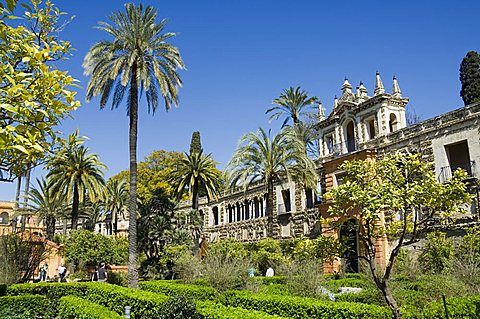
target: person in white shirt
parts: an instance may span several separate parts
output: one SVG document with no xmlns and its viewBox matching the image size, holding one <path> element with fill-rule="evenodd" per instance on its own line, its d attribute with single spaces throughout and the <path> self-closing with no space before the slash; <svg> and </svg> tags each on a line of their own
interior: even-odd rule
<svg viewBox="0 0 480 319">
<path fill-rule="evenodd" d="M 264 276 L 268 277 L 272 277 L 274 276 L 274 272 L 273 268 L 269 267 L 266 272 L 266 275 Z"/>
<path fill-rule="evenodd" d="M 65 282 L 65 278 L 66 274 L 67 271 L 65 266 L 62 263 L 58 268 L 59 282 Z"/>
</svg>

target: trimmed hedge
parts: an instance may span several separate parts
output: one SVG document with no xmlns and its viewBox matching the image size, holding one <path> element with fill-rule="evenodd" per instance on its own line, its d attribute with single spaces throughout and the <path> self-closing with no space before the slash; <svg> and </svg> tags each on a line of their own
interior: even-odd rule
<svg viewBox="0 0 480 319">
<path fill-rule="evenodd" d="M 357 303 L 321 301 L 311 298 L 307 298 L 288 296 L 256 294 L 246 291 L 227 291 L 225 294 L 225 304 L 231 306 L 262 311 L 271 314 L 276 314 L 282 316 L 301 319 L 306 318 L 318 318 L 347 319 L 355 318 L 376 319 L 383 319 L 392 317 L 390 310 L 386 308 L 374 305 L 370 305 Z"/>
<path fill-rule="evenodd" d="M 71 296 L 65 296 L 60 299 L 58 307 L 58 314 L 59 318 L 78 319 L 121 319 L 122 316 L 110 310 L 105 307 L 79 297 Z"/>
<path fill-rule="evenodd" d="M 213 302 L 209 301 L 205 301 L 197 303 L 197 307 L 201 315 L 206 319 L 281 319 L 286 318 L 277 315 L 273 315 L 263 312 L 255 310 L 239 308 L 230 306 L 227 306 Z"/>
<path fill-rule="evenodd" d="M 259 281 L 263 284 L 265 285 L 276 284 L 285 284 L 286 282 L 287 277 L 285 276 L 274 276 L 270 277 L 260 276 L 255 276 L 257 277 L 252 277 L 248 279 L 250 280 L 254 280 Z"/>
<path fill-rule="evenodd" d="M 34 295 L 23 295 L 19 296 L 6 296 L 0 297 L 0 314 L 8 312 L 8 313 L 16 315 L 24 315 L 28 318 L 53 318 L 53 314 L 54 312 L 51 304 L 48 299 L 44 296 Z"/>
<path fill-rule="evenodd" d="M 84 282 L 82 283 L 51 283 L 21 284 L 8 286 L 7 293 L 11 295 L 15 295 L 28 293 L 33 294 L 39 294 L 58 299 L 64 296 L 72 295 L 84 298 L 106 307 L 114 311 L 119 314 L 123 314 L 125 306 L 131 306 L 132 318 L 136 319 L 151 318 L 157 315 L 162 308 L 162 304 L 167 301 L 168 297 L 159 293 L 155 293 L 122 287 L 105 283 Z"/>
<path fill-rule="evenodd" d="M 212 287 L 192 285 L 169 281 L 157 280 L 159 281 L 148 281 L 139 283 L 139 287 L 140 289 L 156 293 L 162 293 L 169 296 L 176 295 L 184 295 L 194 299 L 195 300 L 218 300 L 219 295 L 216 289 Z"/>
<path fill-rule="evenodd" d="M 450 318 L 480 319 L 480 296 L 476 296 L 462 297 L 457 297 L 449 298 L 446 300 L 449 317 Z M 445 318 L 445 314 L 443 302 L 442 300 L 433 303 L 428 306 L 423 312 L 423 318 L 434 319 L 441 319 Z"/>
</svg>

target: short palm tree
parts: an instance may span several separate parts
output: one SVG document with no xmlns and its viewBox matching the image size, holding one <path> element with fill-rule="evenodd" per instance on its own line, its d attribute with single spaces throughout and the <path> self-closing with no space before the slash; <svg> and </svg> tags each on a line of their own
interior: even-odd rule
<svg viewBox="0 0 480 319">
<path fill-rule="evenodd" d="M 178 200 L 187 190 L 192 202 L 192 212 L 198 216 L 199 189 L 203 188 L 206 192 L 209 199 L 213 199 L 217 197 L 221 182 L 221 173 L 216 167 L 211 154 L 203 155 L 203 150 L 199 151 L 184 155 L 186 156 L 177 163 L 177 168 L 172 175 L 170 180 L 175 187 L 174 189 Z M 194 254 L 198 253 L 199 244 L 201 229 L 201 225 L 199 231 L 197 226 L 193 232 L 191 233 L 194 240 Z"/>
<path fill-rule="evenodd" d="M 282 126 L 283 129 L 291 119 L 295 125 L 299 124 L 301 116 L 312 110 L 315 105 L 319 103 L 319 100 L 316 96 L 308 97 L 308 92 L 297 87 L 295 88 L 291 87 L 287 89 L 284 89 L 279 98 L 273 100 L 272 103 L 276 105 L 266 111 L 266 114 L 272 113 L 269 120 L 276 120 L 282 116 L 286 116 Z"/>
<path fill-rule="evenodd" d="M 99 159 L 98 154 L 89 154 L 89 149 L 84 146 L 76 146 L 68 149 L 64 149 L 58 152 L 54 158 L 47 164 L 50 169 L 47 175 L 52 187 L 52 191 L 56 193 L 63 192 L 66 196 L 67 200 L 71 201 L 72 207 L 71 220 L 72 218 L 71 230 L 77 229 L 79 216 L 79 206 L 84 200 L 86 194 L 92 203 L 102 198 L 105 184 L 102 170 L 107 168 Z"/>
<path fill-rule="evenodd" d="M 86 75 L 91 75 L 87 90 L 87 101 L 94 96 L 101 95 L 100 107 L 104 107 L 113 90 L 112 108 L 118 108 L 127 90 L 127 112 L 130 118 L 129 146 L 130 160 L 129 236 L 129 287 L 138 288 L 137 251 L 137 195 L 136 190 L 137 168 L 136 152 L 137 148 L 137 132 L 139 89 L 145 92 L 149 111 L 155 112 L 158 105 L 159 96 L 162 95 L 167 111 L 172 104 L 178 105 L 178 88 L 183 83 L 175 70 L 184 68 L 184 64 L 177 48 L 166 42 L 170 38 L 177 34 L 169 32 L 163 33 L 167 20 L 156 22 L 157 14 L 156 10 L 150 6 L 145 7 L 128 3 L 125 7 L 125 12 L 117 12 L 110 16 L 112 24 L 100 22 L 98 28 L 114 38 L 110 41 L 101 41 L 93 45 L 85 57 L 83 65 Z"/>
<path fill-rule="evenodd" d="M 106 211 L 110 213 L 113 224 L 113 231 L 116 237 L 118 233 L 118 217 L 125 219 L 128 211 L 129 192 L 127 187 L 127 183 L 125 180 L 117 179 L 111 179 L 107 184 L 105 197 L 104 201 L 103 206 Z"/>
<path fill-rule="evenodd" d="M 62 217 L 67 207 L 66 200 L 62 193 L 54 193 L 50 184 L 43 178 L 41 179 L 37 179 L 38 188 L 33 188 L 30 190 L 29 197 L 30 201 L 29 208 L 33 213 L 39 217 L 39 220 L 44 222 L 46 230 L 46 240 L 53 240 L 55 229 L 56 219 Z"/>
<path fill-rule="evenodd" d="M 241 137 L 238 147 L 227 166 L 229 184 L 231 188 L 242 186 L 246 189 L 253 183 L 259 181 L 263 181 L 266 189 L 267 197 L 267 205 L 266 209 L 267 217 L 267 237 L 273 237 L 273 203 L 274 185 L 277 183 L 282 183 L 288 180 L 297 180 L 302 179 L 306 176 L 311 176 L 305 182 L 313 185 L 318 178 L 315 168 L 315 163 L 306 155 L 305 146 L 303 142 L 287 131 L 283 130 L 272 139 L 269 136 L 261 127 L 257 132 L 250 132 Z"/>
<path fill-rule="evenodd" d="M 221 173 L 216 167 L 215 162 L 210 154 L 206 155 L 203 154 L 203 150 L 189 154 L 185 154 L 185 157 L 178 162 L 176 170 L 173 173 L 170 180 L 175 187 L 175 191 L 178 201 L 187 190 L 192 202 L 192 210 L 198 210 L 199 190 L 202 186 L 205 190 L 209 199 L 213 199 L 217 197 L 219 188 L 221 184 Z"/>
</svg>

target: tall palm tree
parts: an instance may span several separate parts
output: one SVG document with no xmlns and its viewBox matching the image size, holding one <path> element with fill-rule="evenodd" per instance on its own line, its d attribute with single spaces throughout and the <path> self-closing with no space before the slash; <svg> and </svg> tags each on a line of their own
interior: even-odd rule
<svg viewBox="0 0 480 319">
<path fill-rule="evenodd" d="M 128 211 L 129 192 L 127 186 L 127 181 L 120 179 L 114 179 L 116 178 L 110 180 L 107 184 L 105 198 L 103 206 L 105 210 L 111 214 L 111 218 L 113 223 L 113 231 L 116 237 L 118 233 L 118 220 L 119 216 L 124 220 Z"/>
<path fill-rule="evenodd" d="M 309 112 L 320 101 L 316 96 L 308 97 L 308 92 L 297 87 L 295 88 L 291 87 L 287 89 L 284 89 L 279 98 L 273 100 L 272 103 L 276 105 L 266 111 L 266 114 L 272 113 L 269 120 L 275 120 L 284 115 L 285 119 L 282 125 L 282 128 L 286 126 L 291 118 L 294 124 L 295 125 L 299 124 L 301 116 Z"/>
<path fill-rule="evenodd" d="M 67 204 L 65 198 L 62 193 L 56 193 L 52 191 L 52 188 L 48 181 L 43 178 L 41 179 L 37 179 L 38 188 L 32 188 L 30 191 L 29 198 L 31 202 L 28 207 L 33 213 L 39 217 L 40 221 L 44 222 L 46 229 L 46 239 L 53 240 L 55 229 L 56 219 L 62 217 L 67 207 Z"/>
<path fill-rule="evenodd" d="M 130 160 L 129 236 L 129 287 L 138 288 L 137 253 L 137 196 L 136 192 L 137 162 L 136 156 L 139 89 L 145 92 L 149 111 L 155 112 L 158 105 L 159 92 L 163 98 L 167 111 L 172 104 L 178 105 L 178 88 L 183 83 L 176 72 L 177 68 L 183 69 L 184 65 L 178 49 L 165 41 L 177 34 L 169 32 L 163 33 L 167 20 L 156 22 L 157 14 L 156 10 L 150 6 L 144 7 L 125 3 L 125 12 L 117 12 L 110 16 L 112 24 L 100 22 L 98 28 L 114 38 L 110 41 L 104 40 L 93 45 L 85 57 L 83 65 L 86 75 L 91 75 L 87 90 L 87 101 L 94 96 L 101 95 L 100 106 L 104 108 L 113 88 L 112 109 L 119 106 L 127 90 L 127 112 L 130 118 L 129 146 Z"/>
<path fill-rule="evenodd" d="M 311 176 L 305 182 L 313 185 L 318 178 L 315 168 L 315 163 L 306 155 L 305 146 L 303 142 L 287 131 L 283 130 L 272 139 L 269 136 L 261 127 L 257 132 L 250 132 L 242 136 L 239 143 L 240 145 L 235 152 L 227 166 L 230 187 L 242 186 L 246 189 L 254 182 L 262 180 L 265 186 L 267 194 L 267 205 L 266 209 L 267 217 L 267 236 L 273 237 L 273 203 L 274 185 L 277 183 L 282 183 L 288 180 L 296 180 L 301 179 L 305 176 Z"/>
<path fill-rule="evenodd" d="M 84 146 L 78 146 L 58 152 L 56 156 L 47 164 L 50 169 L 46 177 L 50 180 L 53 193 L 64 192 L 67 198 L 72 204 L 72 211 L 71 215 L 72 221 L 71 230 L 77 230 L 79 214 L 79 204 L 84 201 L 86 194 L 93 203 L 102 198 L 105 184 L 102 170 L 107 168 L 99 159 L 98 154 L 89 154 L 89 149 Z"/>
<path fill-rule="evenodd" d="M 187 190 L 192 202 L 192 214 L 197 215 L 193 220 L 199 219 L 198 213 L 199 189 L 203 188 L 206 192 L 209 199 L 216 198 L 222 181 L 220 172 L 216 167 L 211 154 L 203 155 L 203 149 L 189 154 L 185 154 L 185 157 L 178 162 L 177 168 L 172 175 L 170 180 L 175 187 L 175 192 L 179 200 L 185 192 Z M 201 225 L 200 228 L 196 227 L 192 228 L 192 234 L 194 245 L 193 249 L 195 256 L 198 252 L 201 229 Z"/>
</svg>

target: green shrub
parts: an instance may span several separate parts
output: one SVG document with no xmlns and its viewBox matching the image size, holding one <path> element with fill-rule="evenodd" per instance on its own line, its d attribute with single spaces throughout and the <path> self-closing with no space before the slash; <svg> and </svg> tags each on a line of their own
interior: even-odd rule
<svg viewBox="0 0 480 319">
<path fill-rule="evenodd" d="M 140 282 L 139 285 L 140 289 L 156 293 L 162 293 L 168 296 L 179 295 L 184 295 L 192 298 L 196 300 L 214 300 L 218 298 L 218 294 L 217 290 L 211 287 L 205 286 L 200 286 L 185 284 L 169 281 L 148 281 L 144 282 Z"/>
<path fill-rule="evenodd" d="M 480 296 L 469 296 L 471 297 L 455 298 L 450 298 L 446 300 L 448 312 L 450 318 L 461 318 L 476 319 L 480 318 Z M 440 319 L 445 317 L 443 301 L 439 301 L 434 303 L 427 307 L 423 313 L 424 318 L 436 318 Z"/>
<path fill-rule="evenodd" d="M 122 316 L 102 306 L 90 301 L 88 301 L 79 297 L 71 296 L 65 296 L 60 299 L 58 307 L 58 314 L 59 318 L 78 319 L 121 319 Z"/>
<path fill-rule="evenodd" d="M 7 293 L 11 295 L 25 294 L 26 293 L 44 295 L 54 299 L 58 299 L 64 296 L 71 295 L 77 296 L 95 302 L 108 308 L 120 314 L 123 314 L 125 306 L 130 306 L 134 319 L 145 318 L 156 318 L 160 312 L 163 303 L 168 299 L 165 295 L 121 287 L 104 283 L 86 282 L 84 283 L 49 283 L 27 284 L 12 285 L 7 288 Z"/>
<path fill-rule="evenodd" d="M 268 314 L 264 312 L 249 309 L 245 309 L 229 306 L 227 306 L 209 301 L 198 302 L 199 313 L 206 319 L 280 319 L 285 318 L 280 316 Z"/>
<path fill-rule="evenodd" d="M 128 277 L 126 272 L 121 271 L 119 272 L 109 271 L 108 274 L 107 282 L 115 285 L 126 287 L 128 286 Z"/>
<path fill-rule="evenodd" d="M 347 319 L 354 318 L 363 318 L 367 319 L 382 318 L 391 318 L 391 313 L 389 309 L 374 305 L 369 305 L 357 303 L 320 301 L 312 298 L 307 298 L 288 296 L 257 294 L 244 291 L 229 291 L 225 293 L 225 304 L 231 306 L 262 311 L 271 314 L 276 314 L 282 316 L 301 319 L 308 318 L 334 318 L 338 319 L 343 318 Z"/>
<path fill-rule="evenodd" d="M 287 277 L 285 276 L 275 276 L 269 277 L 260 276 L 256 277 L 252 277 L 251 280 L 257 280 L 263 282 L 261 283 L 265 285 L 276 284 L 285 284 L 287 279 Z"/>
<path fill-rule="evenodd" d="M 1 318 L 8 318 L 7 316 L 14 318 L 33 318 L 37 319 L 46 318 L 53 318 L 54 310 L 53 306 L 45 296 L 31 295 L 23 295 L 19 296 L 6 296 L 0 297 L 0 312 Z"/>
<path fill-rule="evenodd" d="M 303 261 L 295 261 L 288 267 L 286 281 L 286 285 L 288 290 L 292 295 L 308 297 L 315 297 L 328 298 L 325 294 L 325 290 L 320 288 L 324 285 L 326 280 L 323 274 L 322 265 L 318 261 L 310 260 L 305 260 Z"/>
<path fill-rule="evenodd" d="M 183 295 L 176 295 L 169 298 L 168 301 L 163 304 L 162 309 L 159 314 L 158 319 L 203 319 L 201 315 L 197 311 L 195 302 L 191 299 Z"/>
<path fill-rule="evenodd" d="M 446 272 L 451 268 L 452 263 L 454 255 L 454 245 L 452 240 L 446 237 L 444 233 L 438 232 L 431 232 L 426 237 L 426 242 L 423 251 L 420 256 L 419 260 L 424 270 L 431 273 L 438 274 Z"/>
</svg>

